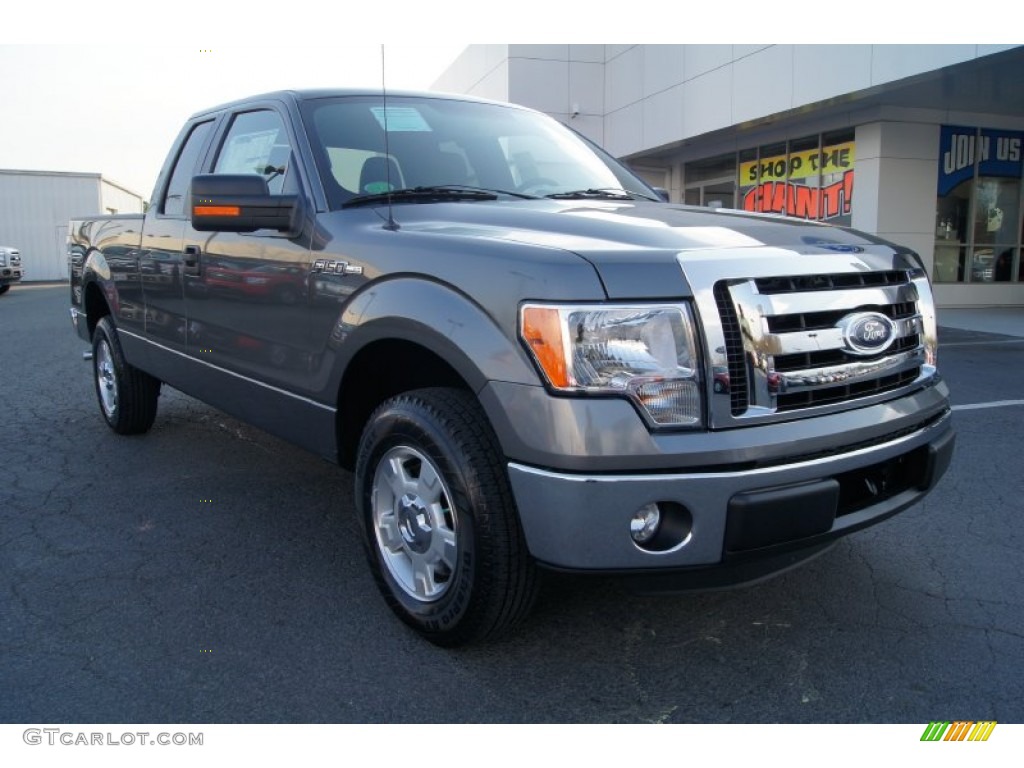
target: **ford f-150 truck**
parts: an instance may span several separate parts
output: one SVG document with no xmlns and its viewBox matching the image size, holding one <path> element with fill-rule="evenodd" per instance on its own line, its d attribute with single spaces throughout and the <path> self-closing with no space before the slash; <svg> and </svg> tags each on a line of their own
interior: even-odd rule
<svg viewBox="0 0 1024 768">
<path fill-rule="evenodd" d="M 0 295 L 5 294 L 9 290 L 11 286 L 19 281 L 23 278 L 20 250 L 10 247 L 0 246 Z"/>
<path fill-rule="evenodd" d="M 189 119 L 169 153 L 146 214 L 74 220 L 70 223 L 71 318 L 79 336 L 92 346 L 93 376 L 102 417 L 118 434 L 145 433 L 154 423 L 161 384 L 169 385 L 350 469 L 370 566 L 386 600 L 398 616 L 436 644 L 455 645 L 504 633 L 527 615 L 543 569 L 623 575 L 656 589 L 741 583 L 785 569 L 920 500 L 944 474 L 954 448 L 948 393 L 936 370 L 936 320 L 932 291 L 917 254 L 871 236 L 815 223 L 670 204 L 602 150 L 552 119 L 524 108 L 446 95 L 349 91 L 270 93 L 201 112 Z"/>
</svg>

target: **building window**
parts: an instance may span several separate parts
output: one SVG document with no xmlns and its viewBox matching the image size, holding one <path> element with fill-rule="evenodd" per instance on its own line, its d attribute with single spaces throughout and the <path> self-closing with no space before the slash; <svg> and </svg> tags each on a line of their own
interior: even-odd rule
<svg viewBox="0 0 1024 768">
<path fill-rule="evenodd" d="M 808 220 L 817 220 L 849 226 L 852 218 L 855 152 L 854 131 L 849 130 L 815 135 L 748 149 L 686 164 L 684 202 L 696 205 L 737 208 L 749 211 L 782 214 Z"/>
<path fill-rule="evenodd" d="M 1022 218 L 1022 151 L 1024 147 L 1024 132 L 997 130 L 955 126 L 942 126 L 940 137 L 933 278 L 938 282 L 994 283 L 1024 280 L 1024 265 L 1021 258 L 1021 246 L 1024 239 L 1024 222 Z"/>
<path fill-rule="evenodd" d="M 736 153 L 729 153 L 715 157 L 686 164 L 684 171 L 685 179 L 684 203 L 717 208 L 736 208 Z"/>
<path fill-rule="evenodd" d="M 851 223 L 853 202 L 855 147 L 853 129 L 807 137 L 758 148 L 756 158 L 750 157 L 751 151 L 747 152 L 748 160 L 741 161 L 739 176 L 741 206 L 744 210 L 783 214 L 809 220 L 819 220 L 847 226 Z"/>
</svg>

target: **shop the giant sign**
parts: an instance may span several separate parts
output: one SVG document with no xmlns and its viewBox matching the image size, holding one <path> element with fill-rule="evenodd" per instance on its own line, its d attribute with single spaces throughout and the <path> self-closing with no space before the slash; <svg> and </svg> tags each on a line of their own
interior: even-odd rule
<svg viewBox="0 0 1024 768">
<path fill-rule="evenodd" d="M 777 213 L 808 219 L 828 219 L 851 214 L 854 178 L 855 142 L 847 142 L 822 148 L 820 155 L 817 148 L 740 164 L 740 180 L 743 210 Z M 831 182 L 821 186 L 817 185 L 819 174 Z"/>
<path fill-rule="evenodd" d="M 978 167 L 978 175 L 982 177 L 999 177 L 1020 178 L 1022 174 L 1022 146 L 1024 142 L 1024 132 L 989 129 L 978 129 L 971 127 L 941 126 L 938 190 L 939 196 L 947 196 L 958 184 L 973 178 L 975 163 Z"/>
</svg>

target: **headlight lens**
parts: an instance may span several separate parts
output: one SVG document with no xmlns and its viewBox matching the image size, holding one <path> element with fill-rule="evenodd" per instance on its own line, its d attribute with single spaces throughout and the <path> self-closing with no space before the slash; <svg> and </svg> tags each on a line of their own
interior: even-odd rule
<svg viewBox="0 0 1024 768">
<path fill-rule="evenodd" d="M 687 305 L 631 306 L 588 305 L 578 306 L 525 305 L 521 312 L 520 334 L 551 386 L 562 391 L 598 394 L 620 394 L 636 402 L 655 424 L 667 426 L 700 426 L 702 422 L 702 404 L 698 355 L 691 310 Z"/>
</svg>

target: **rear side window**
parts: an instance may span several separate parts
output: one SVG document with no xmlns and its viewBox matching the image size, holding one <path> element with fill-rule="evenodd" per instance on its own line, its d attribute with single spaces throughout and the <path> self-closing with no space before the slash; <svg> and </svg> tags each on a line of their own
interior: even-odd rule
<svg viewBox="0 0 1024 768">
<path fill-rule="evenodd" d="M 211 129 L 212 121 L 206 121 L 193 127 L 176 161 L 162 206 L 160 213 L 171 216 L 178 216 L 183 215 L 188 187 L 195 172 L 199 157 Z"/>
<path fill-rule="evenodd" d="M 286 177 L 295 175 L 289 173 L 291 158 L 291 146 L 281 116 L 269 109 L 241 113 L 235 116 L 217 158 L 214 173 L 223 174 L 258 174 L 267 179 L 270 194 L 281 194 L 285 189 Z"/>
</svg>

